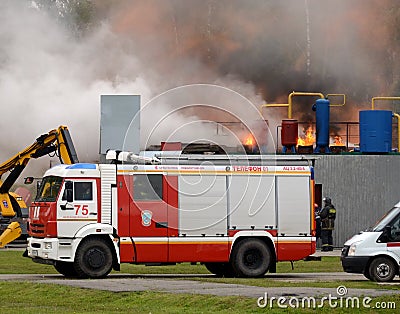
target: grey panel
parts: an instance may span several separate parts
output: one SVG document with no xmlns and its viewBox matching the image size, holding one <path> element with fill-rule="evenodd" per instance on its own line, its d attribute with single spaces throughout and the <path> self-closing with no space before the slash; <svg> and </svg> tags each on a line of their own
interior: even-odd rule
<svg viewBox="0 0 400 314">
<path fill-rule="evenodd" d="M 256 229 L 264 229 L 268 226 L 274 227 L 276 223 L 275 222 L 275 180 L 274 176 L 255 176 L 235 175 L 229 177 L 229 205 L 230 209 L 229 224 L 231 228 L 235 227 L 238 229 L 251 229 L 252 227 Z"/>
<path fill-rule="evenodd" d="M 311 223 L 310 213 L 311 211 L 309 199 L 310 197 L 310 192 L 309 177 L 305 177 L 277 176 L 277 191 L 278 197 L 277 201 L 278 211 L 278 233 L 287 235 L 298 236 L 305 233 L 310 235 Z"/>
<path fill-rule="evenodd" d="M 315 165 L 315 175 L 316 183 L 323 183 L 323 195 L 331 197 L 333 203 L 337 209 L 336 227 L 333 233 L 334 241 L 334 246 L 341 247 L 345 241 L 355 234 L 373 224 L 388 210 L 396 203 L 400 200 L 400 182 L 399 178 L 400 160 L 400 155 L 322 155 Z"/>
<path fill-rule="evenodd" d="M 100 134 L 100 153 L 105 154 L 108 149 L 131 151 L 135 153 L 139 153 L 140 149 L 140 96 L 136 95 L 101 95 L 101 111 Z"/>
<path fill-rule="evenodd" d="M 214 236 L 218 234 L 227 234 L 227 205 L 226 182 L 226 176 L 201 175 L 186 175 L 179 177 L 179 190 L 180 194 L 179 199 L 179 235 L 186 234 L 187 236 L 200 235 Z"/>
</svg>

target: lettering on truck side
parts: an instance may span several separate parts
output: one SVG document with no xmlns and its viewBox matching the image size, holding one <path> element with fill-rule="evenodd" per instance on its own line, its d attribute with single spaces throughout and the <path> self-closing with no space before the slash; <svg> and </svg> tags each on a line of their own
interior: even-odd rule
<svg viewBox="0 0 400 314">
<path fill-rule="evenodd" d="M 257 172 L 268 171 L 268 167 L 264 166 L 233 166 L 233 171 L 238 172 Z"/>
</svg>

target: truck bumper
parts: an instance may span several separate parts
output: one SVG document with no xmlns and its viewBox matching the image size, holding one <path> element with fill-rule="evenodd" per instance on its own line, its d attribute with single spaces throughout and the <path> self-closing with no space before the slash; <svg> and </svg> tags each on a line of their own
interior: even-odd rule
<svg viewBox="0 0 400 314">
<path fill-rule="evenodd" d="M 28 238 L 27 253 L 28 256 L 38 262 L 42 263 L 51 264 L 50 260 L 51 261 L 55 261 L 59 260 L 67 262 L 73 262 L 73 253 L 74 241 L 71 239 L 62 239 L 62 243 L 58 238 L 45 238 L 41 239 L 35 238 Z"/>
<path fill-rule="evenodd" d="M 368 262 L 370 257 L 368 256 L 347 256 L 343 257 L 342 255 L 341 260 L 342 266 L 344 271 L 350 273 L 364 273 L 364 271 Z"/>
</svg>

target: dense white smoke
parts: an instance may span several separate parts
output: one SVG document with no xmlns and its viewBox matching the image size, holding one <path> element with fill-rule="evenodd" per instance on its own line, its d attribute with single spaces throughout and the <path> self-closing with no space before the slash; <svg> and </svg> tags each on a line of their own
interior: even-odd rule
<svg viewBox="0 0 400 314">
<path fill-rule="evenodd" d="M 98 159 L 100 107 L 100 94 L 135 93 L 149 96 L 149 88 L 139 72 L 138 60 L 132 55 L 120 48 L 120 42 L 110 31 L 107 25 L 98 28 L 94 34 L 83 41 L 74 38 L 62 24 L 43 10 L 39 10 L 20 1 L 1 1 L 0 6 L 0 40 L 2 44 L 0 50 L 0 100 L 2 111 L 2 121 L 0 125 L 0 160 L 4 161 L 33 142 L 40 135 L 61 125 L 67 125 L 70 129 L 80 161 L 93 161 Z M 49 166 L 49 158 L 31 162 L 25 173 L 41 175 L 43 170 Z M 116 73 L 123 73 L 111 79 L 107 77 L 107 66 L 113 66 Z M 136 74 L 128 77 L 122 74 L 129 70 Z"/>
<path fill-rule="evenodd" d="M 89 34 L 83 38 L 76 38 L 55 16 L 51 16 L 48 12 L 22 2 L 5 1 L 0 4 L 0 21 L 1 27 L 0 38 L 2 45 L 0 52 L 0 98 L 3 120 L 0 126 L 1 159 L 4 160 L 33 142 L 37 136 L 62 124 L 69 126 L 81 162 L 98 160 L 100 105 L 100 94 L 140 94 L 144 104 L 170 84 L 159 84 L 163 79 L 159 77 L 155 78 L 150 68 L 146 67 L 136 55 L 136 49 L 143 53 L 144 47 L 136 47 L 134 41 L 114 33 L 108 23 L 101 23 Z M 161 103 L 156 104 L 148 103 L 155 108 L 143 112 L 141 141 L 143 145 L 149 144 L 148 137 L 151 128 L 171 110 L 175 110 L 176 106 L 168 97 L 160 99 Z M 173 123 L 161 123 L 150 144 L 158 144 L 162 140 L 173 139 L 178 120 L 180 126 L 199 120 L 194 111 L 189 117 L 176 110 Z M 215 105 L 225 107 L 226 111 L 233 105 L 228 103 L 237 96 L 227 91 L 217 94 L 218 98 L 200 98 L 192 97 L 182 105 L 187 106 L 201 102 L 212 106 L 217 101 L 226 103 Z M 183 140 L 190 141 L 190 131 L 193 136 L 210 139 L 215 133 L 215 127 L 204 126 L 199 123 L 196 128 L 186 128 Z M 241 83 L 231 79 L 220 79 L 215 74 L 207 76 L 224 87 L 226 82 L 239 88 Z M 245 88 L 246 93 L 254 98 L 255 94 L 251 85 L 242 84 Z M 245 101 L 240 105 L 244 108 L 250 104 Z M 242 109 L 242 113 L 249 113 L 249 109 Z M 252 112 L 251 116 L 256 118 L 256 113 Z M 35 169 L 39 165 L 35 161 Z M 200 134 L 203 129 L 206 134 Z"/>
</svg>

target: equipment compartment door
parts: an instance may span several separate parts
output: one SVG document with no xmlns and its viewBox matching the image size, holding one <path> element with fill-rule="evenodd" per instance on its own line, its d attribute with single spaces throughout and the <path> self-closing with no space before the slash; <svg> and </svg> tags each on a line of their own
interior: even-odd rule
<svg viewBox="0 0 400 314">
<path fill-rule="evenodd" d="M 277 201 L 278 223 L 278 238 L 277 249 L 278 261 L 291 260 L 298 260 L 313 253 L 312 249 L 311 225 L 312 221 L 311 216 L 312 209 L 311 198 L 311 184 L 308 176 L 277 176 Z"/>
<path fill-rule="evenodd" d="M 227 205 L 226 176 L 198 175 L 179 176 L 179 236 L 221 236 L 227 234 Z"/>
<path fill-rule="evenodd" d="M 242 229 L 246 230 L 255 229 L 276 229 L 275 186 L 275 180 L 274 176 L 261 176 L 235 175 L 230 178 L 228 194 L 229 196 L 229 227 L 232 229 Z"/>
<path fill-rule="evenodd" d="M 178 179 L 179 197 L 178 222 L 179 232 L 178 236 L 171 236 L 169 239 L 170 243 L 169 262 L 186 262 L 190 261 L 209 262 L 225 262 L 229 260 L 229 248 L 227 232 L 227 198 L 226 175 L 221 176 L 205 174 L 200 175 L 193 174 L 189 175 L 181 175 Z"/>
<path fill-rule="evenodd" d="M 311 227 L 311 204 L 310 200 L 311 196 L 309 179 L 308 177 L 282 176 L 277 177 L 278 189 L 278 198 L 277 202 L 278 210 L 278 231 L 280 235 L 283 234 L 287 236 L 301 236 L 305 234 L 309 235 Z"/>
</svg>

